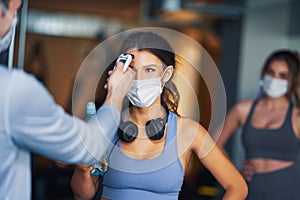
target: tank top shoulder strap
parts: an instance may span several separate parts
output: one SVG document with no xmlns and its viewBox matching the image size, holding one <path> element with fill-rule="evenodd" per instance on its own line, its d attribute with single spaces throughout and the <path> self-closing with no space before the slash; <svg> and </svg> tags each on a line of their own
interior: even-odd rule
<svg viewBox="0 0 300 200">
<path fill-rule="evenodd" d="M 255 108 L 259 100 L 260 99 L 256 99 L 254 100 L 249 113 L 247 117 L 246 121 L 244 125 L 244 127 L 248 125 L 250 122 L 252 116 Z"/>
<path fill-rule="evenodd" d="M 282 127 L 287 126 L 291 126 L 292 128 L 292 116 L 293 108 L 294 106 L 292 102 L 289 104 L 289 107 L 286 114 L 284 123 Z"/>
<path fill-rule="evenodd" d="M 168 144 L 176 137 L 177 131 L 177 115 L 174 113 L 169 111 L 167 125 L 167 131 L 166 144 Z"/>
</svg>

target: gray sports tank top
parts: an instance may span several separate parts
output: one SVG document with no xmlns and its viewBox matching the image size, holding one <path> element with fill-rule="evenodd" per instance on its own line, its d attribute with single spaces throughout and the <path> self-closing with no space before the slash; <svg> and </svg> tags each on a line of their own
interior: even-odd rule
<svg viewBox="0 0 300 200">
<path fill-rule="evenodd" d="M 243 144 L 245 148 L 246 154 L 246 158 L 265 158 L 281 160 L 288 161 L 295 161 L 297 157 L 297 153 L 299 145 L 299 141 L 294 132 L 292 125 L 292 116 L 293 104 L 291 103 L 286 114 L 284 122 L 280 128 L 274 129 L 268 129 L 264 128 L 262 129 L 256 128 L 251 125 L 251 120 L 254 110 L 254 109 L 257 104 L 258 100 L 253 103 L 247 119 L 243 128 L 242 139 Z"/>
</svg>

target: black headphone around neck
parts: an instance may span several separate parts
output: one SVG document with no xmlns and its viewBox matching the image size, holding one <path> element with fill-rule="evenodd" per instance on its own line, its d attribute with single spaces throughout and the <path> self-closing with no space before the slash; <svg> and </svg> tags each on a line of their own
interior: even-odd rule
<svg viewBox="0 0 300 200">
<path fill-rule="evenodd" d="M 149 139 L 154 140 L 160 140 L 164 135 L 164 131 L 166 123 L 167 123 L 169 113 L 167 110 L 167 114 L 165 118 L 162 118 L 152 119 L 146 122 L 145 127 L 146 125 L 146 132 Z M 132 121 L 128 121 L 124 122 L 121 118 L 121 120 L 118 131 L 119 138 L 124 142 L 129 143 L 135 140 L 138 134 L 138 129 L 137 125 L 133 122 Z"/>
</svg>

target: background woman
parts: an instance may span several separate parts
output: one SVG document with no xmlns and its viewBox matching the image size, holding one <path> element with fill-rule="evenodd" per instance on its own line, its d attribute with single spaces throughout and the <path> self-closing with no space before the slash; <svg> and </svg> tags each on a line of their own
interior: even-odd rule
<svg viewBox="0 0 300 200">
<path fill-rule="evenodd" d="M 230 111 L 227 115 L 223 131 L 218 141 L 218 145 L 222 147 L 230 136 L 238 127 L 243 126 L 242 140 L 246 151 L 246 157 L 244 173 L 248 181 L 249 190 L 248 199 L 280 200 L 285 199 L 294 200 L 299 199 L 300 183 L 299 169 L 296 169 L 295 163 L 299 146 L 300 122 L 300 86 L 299 58 L 297 53 L 286 50 L 279 50 L 272 53 L 266 61 L 261 73 L 262 80 L 260 97 L 255 100 L 244 100 L 237 103 Z M 294 98 L 296 105 L 292 104 Z"/>
</svg>

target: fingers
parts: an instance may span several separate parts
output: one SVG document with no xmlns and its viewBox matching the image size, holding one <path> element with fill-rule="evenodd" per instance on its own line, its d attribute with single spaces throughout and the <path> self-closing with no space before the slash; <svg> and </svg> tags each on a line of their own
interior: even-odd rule
<svg viewBox="0 0 300 200">
<path fill-rule="evenodd" d="M 106 80 L 106 82 L 104 86 L 104 89 L 107 89 L 108 88 L 109 76 Z M 108 77 L 109 75 L 110 77 L 113 72 L 113 70 L 109 70 L 108 73 Z"/>
<path fill-rule="evenodd" d="M 244 170 L 242 174 L 243 176 L 247 181 L 251 181 L 252 177 L 253 174 L 245 171 Z"/>
<path fill-rule="evenodd" d="M 113 70 L 109 70 L 108 73 L 109 77 L 113 72 Z"/>
<path fill-rule="evenodd" d="M 122 71 L 123 69 L 121 68 L 125 65 L 121 62 L 118 62 L 114 70 L 112 70 L 108 71 L 108 76 L 110 76 L 106 79 L 106 83 L 104 85 L 104 89 L 108 89 L 110 80 L 112 75 L 115 73 L 119 73 L 122 72 L 122 74 L 117 76 L 119 76 L 120 77 L 116 79 L 120 79 L 124 75 L 128 82 L 131 82 L 135 76 L 135 71 L 130 68 L 124 72 Z"/>
<path fill-rule="evenodd" d="M 244 161 L 242 174 L 247 181 L 251 181 L 252 178 L 255 173 L 255 169 L 253 165 L 250 163 L 246 161 L 245 163 Z"/>
<path fill-rule="evenodd" d="M 124 64 L 123 62 L 117 62 L 115 67 L 114 70 L 123 70 Z"/>
<path fill-rule="evenodd" d="M 77 165 L 78 168 L 83 171 L 88 171 L 89 173 L 90 169 L 90 166 L 88 165 Z"/>
</svg>

